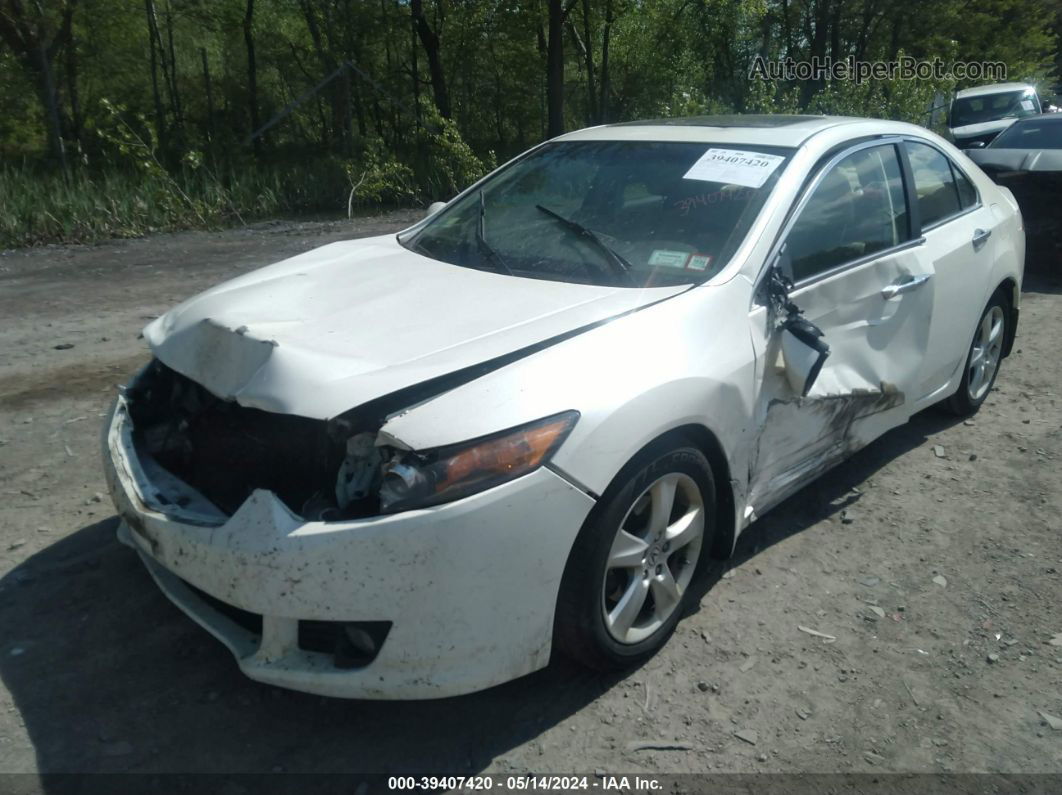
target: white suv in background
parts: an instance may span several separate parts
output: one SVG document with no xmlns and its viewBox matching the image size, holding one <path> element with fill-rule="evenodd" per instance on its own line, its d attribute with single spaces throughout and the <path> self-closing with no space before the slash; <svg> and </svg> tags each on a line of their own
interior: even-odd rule
<svg viewBox="0 0 1062 795">
<path fill-rule="evenodd" d="M 985 145 L 1019 118 L 1036 115 L 1042 113 L 1041 102 L 1033 85 L 1020 83 L 1002 83 L 959 90 L 952 101 L 948 118 L 949 132 L 955 144 L 961 148 L 968 148 L 979 145 Z"/>
</svg>

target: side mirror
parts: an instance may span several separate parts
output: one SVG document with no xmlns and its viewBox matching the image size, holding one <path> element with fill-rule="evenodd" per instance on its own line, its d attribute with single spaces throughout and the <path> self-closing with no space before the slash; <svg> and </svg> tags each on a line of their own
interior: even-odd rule
<svg viewBox="0 0 1062 795">
<path fill-rule="evenodd" d="M 792 389 L 803 397 L 808 395 L 830 353 L 829 347 L 822 338 L 824 333 L 813 324 L 798 315 L 791 314 L 781 326 L 781 348 L 787 379 Z"/>
<path fill-rule="evenodd" d="M 427 208 L 425 213 L 425 217 L 429 217 L 433 215 L 446 206 L 446 202 L 437 201 L 430 204 Z"/>
<path fill-rule="evenodd" d="M 802 397 L 807 397 L 831 351 L 823 339 L 823 332 L 803 316 L 802 310 L 790 299 L 790 292 L 793 288 L 792 264 L 788 251 L 788 245 L 783 245 L 766 279 L 766 297 L 772 325 L 780 334 L 780 344 L 786 377 L 792 389 Z"/>
<path fill-rule="evenodd" d="M 984 141 L 977 140 L 979 141 L 973 141 L 964 146 L 965 149 L 978 149 L 985 148 L 986 144 Z"/>
</svg>

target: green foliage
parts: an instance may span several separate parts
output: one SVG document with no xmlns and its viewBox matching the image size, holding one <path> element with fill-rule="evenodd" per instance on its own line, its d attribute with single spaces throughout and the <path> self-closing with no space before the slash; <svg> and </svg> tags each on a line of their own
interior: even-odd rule
<svg viewBox="0 0 1062 795">
<path fill-rule="evenodd" d="M 418 201 L 419 197 L 412 168 L 400 162 L 384 151 L 382 147 L 375 146 L 367 150 L 360 163 L 347 163 L 346 172 L 351 184 L 351 200 L 359 204 L 394 204 L 398 205 Z"/>
<path fill-rule="evenodd" d="M 547 4 L 539 0 L 424 0 L 427 42 L 412 34 L 409 2 L 352 2 L 348 0 L 256 0 L 251 28 L 255 67 L 253 93 L 244 23 L 246 0 L 51 0 L 47 3 L 7 3 L 0 35 L 0 245 L 141 234 L 157 229 L 218 226 L 281 213 L 332 212 L 391 204 L 421 204 L 450 197 L 507 158 L 542 140 L 547 130 Z M 927 111 L 959 86 L 941 80 L 801 83 L 748 78 L 755 56 L 773 60 L 819 57 L 895 60 L 904 53 L 925 60 L 1004 62 L 1011 80 L 1035 80 L 1048 97 L 1058 76 L 1062 7 L 1057 0 L 587 0 L 567 1 L 563 32 L 564 121 L 568 129 L 630 119 L 722 113 L 822 113 L 885 117 L 930 124 Z M 62 173 L 35 47 L 37 39 L 47 41 L 67 173 Z M 437 80 L 443 82 L 453 114 L 444 120 L 434 104 Z M 248 134 L 278 114 L 280 119 L 252 146 Z M 356 67 L 323 84 L 347 60 Z M 438 45 L 435 71 L 428 61 L 433 39 Z"/>
<path fill-rule="evenodd" d="M 748 91 L 745 100 L 745 113 L 777 113 L 794 114 L 800 112 L 799 93 L 797 87 L 758 79 L 749 80 Z"/>
<path fill-rule="evenodd" d="M 463 138 L 454 120 L 442 118 L 434 108 L 430 107 L 424 110 L 424 126 L 418 140 L 423 153 L 421 167 L 423 183 L 431 199 L 448 198 L 484 176 L 496 167 L 496 158 L 493 150 L 488 150 L 481 156 L 477 156 Z"/>
<path fill-rule="evenodd" d="M 461 135 L 455 122 L 441 117 L 433 107 L 425 105 L 421 109 L 422 119 L 413 143 L 411 162 L 404 162 L 377 142 L 370 145 L 358 161 L 346 164 L 346 172 L 351 184 L 351 200 L 358 205 L 375 204 L 393 205 L 426 204 L 433 200 L 449 198 L 497 167 L 493 150 L 481 157 L 476 155 Z"/>
<path fill-rule="evenodd" d="M 898 120 L 924 125 L 929 122 L 929 113 L 935 97 L 950 94 L 954 87 L 954 81 L 943 79 L 912 80 L 896 78 L 891 80 L 876 80 L 859 83 L 852 81 L 831 81 L 813 97 L 807 107 L 808 112 L 832 115 L 855 116 Z M 905 57 L 901 49 L 896 58 Z"/>
<path fill-rule="evenodd" d="M 67 179 L 44 168 L 27 166 L 0 166 L 0 249 L 51 242 L 82 243 L 110 237 L 135 237 L 155 232 L 200 228 L 212 229 L 263 218 L 312 213 L 336 214 L 336 208 L 345 205 L 349 188 L 340 163 L 332 158 L 284 166 L 245 166 L 220 175 L 207 173 L 203 168 L 182 170 L 176 176 L 147 174 L 135 169 L 112 167 L 98 174 L 79 173 Z"/>
</svg>

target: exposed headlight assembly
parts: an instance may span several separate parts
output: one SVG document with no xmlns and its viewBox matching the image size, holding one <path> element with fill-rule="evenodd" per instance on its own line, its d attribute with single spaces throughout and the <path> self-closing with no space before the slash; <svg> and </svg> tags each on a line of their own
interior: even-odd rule
<svg viewBox="0 0 1062 795">
<path fill-rule="evenodd" d="M 395 458 L 385 464 L 379 494 L 381 512 L 392 513 L 452 501 L 489 488 L 524 475 L 547 463 L 569 434 L 579 417 L 578 411 L 567 411 L 515 428 L 466 442 L 425 451 L 410 452 Z"/>
</svg>

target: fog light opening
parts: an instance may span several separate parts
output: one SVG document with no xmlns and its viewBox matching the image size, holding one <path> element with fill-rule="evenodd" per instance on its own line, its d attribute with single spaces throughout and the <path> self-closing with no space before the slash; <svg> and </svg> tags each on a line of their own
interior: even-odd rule
<svg viewBox="0 0 1062 795">
<path fill-rule="evenodd" d="M 353 669 L 366 667 L 376 659 L 391 628 L 391 621 L 336 622 L 303 620 L 299 622 L 299 647 L 306 651 L 310 651 L 332 655 L 335 668 L 341 669 Z"/>
</svg>

